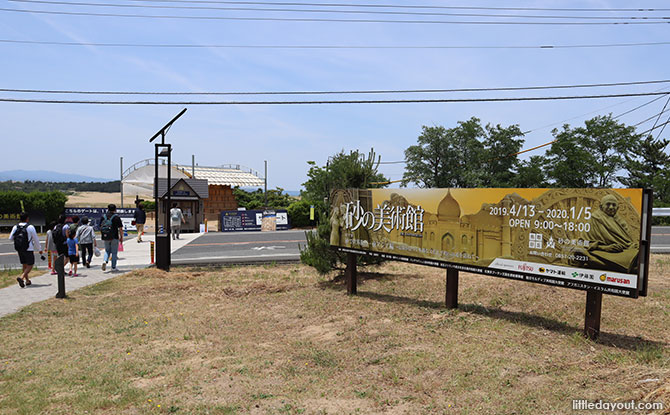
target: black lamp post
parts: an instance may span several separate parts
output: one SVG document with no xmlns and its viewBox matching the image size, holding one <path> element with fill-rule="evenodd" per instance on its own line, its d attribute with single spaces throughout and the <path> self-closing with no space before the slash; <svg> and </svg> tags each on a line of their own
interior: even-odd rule
<svg viewBox="0 0 670 415">
<path fill-rule="evenodd" d="M 181 112 L 157 132 L 154 136 L 150 138 L 149 142 L 153 142 L 156 138 L 161 137 L 161 142 L 155 144 L 155 171 L 154 194 L 156 210 L 155 229 L 156 251 L 156 267 L 165 271 L 169 271 L 171 262 L 170 225 L 169 215 L 171 203 L 171 151 L 172 149 L 171 144 L 165 144 L 165 135 L 174 122 L 185 113 L 187 109 L 185 107 Z M 158 189 L 159 177 L 159 158 L 163 157 L 167 158 L 167 186 L 164 222 L 164 233 L 159 234 L 158 218 L 159 214 L 160 198 Z"/>
</svg>

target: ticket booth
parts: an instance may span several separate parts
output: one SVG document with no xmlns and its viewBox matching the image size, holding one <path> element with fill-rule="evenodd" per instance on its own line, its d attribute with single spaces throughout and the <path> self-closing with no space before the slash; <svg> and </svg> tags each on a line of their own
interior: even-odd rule
<svg viewBox="0 0 670 415">
<path fill-rule="evenodd" d="M 163 178 L 158 181 L 159 206 L 158 209 L 158 226 L 165 228 L 164 220 L 166 216 L 166 212 L 170 212 L 171 206 L 167 206 L 167 199 L 168 191 L 170 192 L 171 204 L 176 204 L 181 210 L 184 216 L 186 223 L 181 224 L 181 232 L 199 232 L 200 224 L 204 222 L 205 215 L 204 208 L 204 199 L 209 198 L 208 185 L 208 181 L 204 179 L 193 179 L 183 178 L 171 180 L 172 184 L 168 189 L 167 184 L 167 179 Z"/>
</svg>

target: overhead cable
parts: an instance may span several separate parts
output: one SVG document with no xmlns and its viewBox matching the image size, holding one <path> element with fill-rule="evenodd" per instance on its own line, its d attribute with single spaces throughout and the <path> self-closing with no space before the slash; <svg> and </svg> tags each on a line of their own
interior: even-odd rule
<svg viewBox="0 0 670 415">
<path fill-rule="evenodd" d="M 653 103 L 654 102 L 663 98 L 663 96 L 658 96 L 647 102 L 631 109 L 612 117 L 613 119 L 617 119 L 623 116 L 633 112 L 644 107 Z"/>
<path fill-rule="evenodd" d="M 670 9 L 664 8 L 556 8 L 524 7 L 499 7 L 477 6 L 454 6 L 432 5 L 414 5 L 380 4 L 350 3 L 326 3 L 304 2 L 278 2 L 256 1 L 213 0 L 126 0 L 134 2 L 169 3 L 210 4 L 234 4 L 257 5 L 305 6 L 332 7 L 386 8 L 415 9 L 439 9 L 462 10 L 499 10 L 522 11 L 564 11 L 587 12 L 643 12 L 670 11 Z"/>
<path fill-rule="evenodd" d="M 644 135 L 651 132 L 655 129 L 663 127 L 668 124 L 670 123 L 670 120 L 658 125 L 656 125 L 653 127 L 640 133 L 640 135 Z"/>
<path fill-rule="evenodd" d="M 245 11 L 270 12 L 315 13 L 360 14 L 409 16 L 440 16 L 463 17 L 510 18 L 562 19 L 595 20 L 639 20 L 670 19 L 668 16 L 591 16 L 569 15 L 544 15 L 510 14 L 474 13 L 428 12 L 389 11 L 375 10 L 347 10 L 313 9 L 280 8 L 238 7 L 196 6 L 192 5 L 184 6 L 144 4 L 95 3 L 88 2 L 51 0 L 8 0 L 20 3 L 96 7 L 168 9 L 169 10 L 201 10 L 224 11 Z"/>
<path fill-rule="evenodd" d="M 27 89 L 0 88 L 0 92 L 29 93 L 60 94 L 99 95 L 182 95 L 186 96 L 201 95 L 336 95 L 359 94 L 394 94 L 417 93 L 439 93 L 472 92 L 512 91 L 531 90 L 566 89 L 623 86 L 670 83 L 670 79 L 662 80 L 639 81 L 608 83 L 556 85 L 512 87 L 470 88 L 442 89 L 418 89 L 396 90 L 350 90 L 328 91 L 272 91 L 228 92 L 161 92 L 139 91 L 95 91 L 73 90 Z"/>
<path fill-rule="evenodd" d="M 565 100 L 616 98 L 638 96 L 668 95 L 668 92 L 641 92 L 639 93 L 629 93 L 594 95 L 566 96 L 532 97 L 483 98 L 424 99 L 388 100 L 321 100 L 299 101 L 118 101 L 84 100 L 46 99 L 38 99 L 0 98 L 0 102 L 29 103 L 78 104 L 115 105 L 307 105 L 330 104 L 394 104 L 417 103 L 447 103 L 470 102 L 497 102 Z"/>
<path fill-rule="evenodd" d="M 0 39 L 0 43 L 32 44 L 41 45 L 76 46 L 117 47 L 162 48 L 218 48 L 241 49 L 559 49 L 592 48 L 627 47 L 650 46 L 663 46 L 670 45 L 670 41 L 656 42 L 618 43 L 600 44 L 547 45 L 485 45 L 481 46 L 471 45 L 358 45 L 248 45 L 222 44 L 166 44 L 144 43 L 117 43 L 75 42 L 47 41 L 12 39 Z"/>
<path fill-rule="evenodd" d="M 650 121 L 655 118 L 657 118 L 656 122 L 657 122 L 661 115 L 669 111 L 670 111 L 670 109 L 665 109 L 658 113 L 653 115 L 637 123 L 632 125 L 632 126 L 636 127 L 640 125 L 644 124 Z"/>
<path fill-rule="evenodd" d="M 670 95 L 669 95 L 667 100 L 662 109 L 661 113 L 658 114 L 658 118 L 657 119 L 650 130 L 651 131 L 653 131 L 656 127 L 657 124 L 661 117 L 661 116 L 670 102 Z"/>
<path fill-rule="evenodd" d="M 661 24 L 670 24 L 670 19 L 647 21 L 641 21 L 603 22 L 558 22 L 536 21 L 491 21 L 427 20 L 390 20 L 376 19 L 308 18 L 253 17 L 206 16 L 160 15 L 126 14 L 82 12 L 17 9 L 7 8 L 0 8 L 0 11 L 7 12 L 76 16 L 109 17 L 132 18 L 167 19 L 192 20 L 214 20 L 237 21 L 275 21 L 298 22 L 323 22 L 346 23 L 389 23 L 412 24 L 443 24 L 466 25 L 547 25 L 554 26 L 567 25 L 571 26 L 578 25 L 638 25 Z"/>
</svg>

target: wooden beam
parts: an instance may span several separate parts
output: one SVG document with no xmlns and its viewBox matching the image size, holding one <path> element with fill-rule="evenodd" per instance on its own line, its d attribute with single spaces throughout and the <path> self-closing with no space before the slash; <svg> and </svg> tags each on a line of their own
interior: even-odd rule
<svg viewBox="0 0 670 415">
<path fill-rule="evenodd" d="M 587 291 L 585 316 L 584 335 L 591 340 L 595 340 L 599 337 L 600 329 L 601 312 L 602 304 L 602 294 L 603 293 L 589 290 Z"/>
<path fill-rule="evenodd" d="M 357 258 L 356 254 L 351 253 L 347 253 L 345 275 L 347 290 L 347 294 L 351 295 L 355 295 L 357 292 Z"/>
<path fill-rule="evenodd" d="M 458 286 L 459 274 L 458 270 L 451 268 L 447 268 L 446 275 L 446 287 L 445 304 L 446 308 L 451 309 L 458 307 Z"/>
</svg>

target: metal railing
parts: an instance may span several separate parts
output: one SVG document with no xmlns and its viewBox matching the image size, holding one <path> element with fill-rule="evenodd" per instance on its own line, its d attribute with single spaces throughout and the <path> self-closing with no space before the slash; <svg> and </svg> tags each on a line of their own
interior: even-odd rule
<svg viewBox="0 0 670 415">
<path fill-rule="evenodd" d="M 656 217 L 657 216 L 670 216 L 670 208 L 653 208 L 652 211 L 652 216 Z"/>
<path fill-rule="evenodd" d="M 197 168 L 226 169 L 235 170 L 242 172 L 249 173 L 259 178 L 260 178 L 258 172 L 245 166 L 238 164 L 225 164 L 218 166 L 202 166 L 196 165 L 196 169 Z M 126 176 L 139 168 L 152 165 L 156 162 L 152 159 L 146 159 L 137 162 L 132 165 L 126 169 L 122 172 L 122 177 L 126 177 Z M 190 165 L 184 165 L 174 164 L 173 166 L 182 171 L 186 172 L 190 177 L 192 166 Z"/>
</svg>

